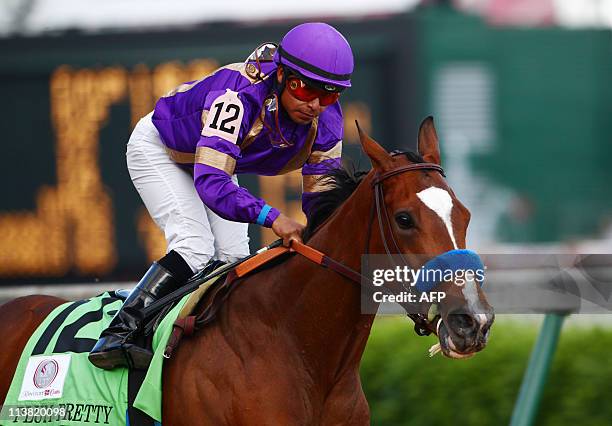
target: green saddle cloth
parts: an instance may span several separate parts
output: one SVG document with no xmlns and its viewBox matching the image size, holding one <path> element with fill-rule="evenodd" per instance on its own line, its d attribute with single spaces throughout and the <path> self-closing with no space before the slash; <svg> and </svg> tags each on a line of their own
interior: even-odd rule
<svg viewBox="0 0 612 426">
<path fill-rule="evenodd" d="M 23 425 L 41 424 L 66 425 L 126 425 L 126 416 L 128 405 L 128 369 L 103 370 L 95 367 L 88 361 L 88 353 L 122 304 L 121 299 L 108 292 L 91 299 L 63 304 L 57 308 L 47 317 L 30 338 L 22 354 L 0 414 L 0 424 Z M 175 320 L 190 295 L 183 298 L 162 320 L 153 337 L 154 357 L 134 403 L 135 407 L 147 414 L 157 422 L 161 422 L 162 380 L 163 353 Z"/>
</svg>

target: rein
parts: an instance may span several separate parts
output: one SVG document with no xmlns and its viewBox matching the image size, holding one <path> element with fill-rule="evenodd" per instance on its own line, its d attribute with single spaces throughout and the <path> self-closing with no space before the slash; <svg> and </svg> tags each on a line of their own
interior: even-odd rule
<svg viewBox="0 0 612 426">
<path fill-rule="evenodd" d="M 375 176 L 372 182 L 375 201 L 372 205 L 368 227 L 366 243 L 364 254 L 368 254 L 374 218 L 376 214 L 385 251 L 389 258 L 392 259 L 393 254 L 400 256 L 403 263 L 408 264 L 401 251 L 393 233 L 387 208 L 384 199 L 383 183 L 386 179 L 405 172 L 420 170 L 431 170 L 436 171 L 445 176 L 443 168 L 435 163 L 417 163 L 402 166 Z M 356 283 L 361 286 L 362 280 L 372 286 L 371 279 L 343 264 L 338 262 L 319 251 L 302 243 L 292 240 L 289 249 L 305 257 L 309 260 L 324 267 L 330 269 Z M 406 314 L 415 322 L 415 332 L 419 335 L 424 336 L 433 333 L 437 335 L 436 317 L 430 321 L 426 315 L 422 314 Z M 388 230 L 396 253 L 392 253 L 389 247 L 384 229 Z M 382 224 L 384 219 L 386 227 Z"/>
</svg>

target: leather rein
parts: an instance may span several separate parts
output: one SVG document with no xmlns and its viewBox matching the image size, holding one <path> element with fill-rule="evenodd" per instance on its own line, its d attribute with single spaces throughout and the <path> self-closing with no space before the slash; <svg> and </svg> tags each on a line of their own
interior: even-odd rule
<svg viewBox="0 0 612 426">
<path fill-rule="evenodd" d="M 371 208 L 364 254 L 368 255 L 373 224 L 375 215 L 379 225 L 380 235 L 387 255 L 391 261 L 393 256 L 399 256 L 405 265 L 407 262 L 394 235 L 386 204 L 384 202 L 384 195 L 383 182 L 389 178 L 406 172 L 422 170 L 429 170 L 438 172 L 445 177 L 443 167 L 433 163 L 416 163 L 398 167 L 384 173 L 375 175 L 371 184 L 374 192 L 374 201 Z M 292 241 L 289 249 L 324 267 L 328 268 L 352 281 L 360 286 L 364 282 L 368 284 L 368 289 L 373 288 L 372 280 L 359 272 L 329 257 L 315 249 L 302 243 Z M 424 336 L 432 333 L 437 334 L 436 323 L 436 317 L 430 322 L 425 314 L 408 313 L 407 315 L 415 322 L 415 332 L 419 335 Z M 389 246 L 385 230 L 388 230 L 394 253 Z"/>
</svg>

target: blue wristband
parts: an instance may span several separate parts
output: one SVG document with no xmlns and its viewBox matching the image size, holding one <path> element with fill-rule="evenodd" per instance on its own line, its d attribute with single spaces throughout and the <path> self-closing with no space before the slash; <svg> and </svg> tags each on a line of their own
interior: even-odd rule
<svg viewBox="0 0 612 426">
<path fill-rule="evenodd" d="M 257 221 L 256 223 L 263 226 L 265 223 L 265 218 L 266 220 L 268 214 L 272 208 L 271 206 L 266 204 L 261 210 L 258 216 Z"/>
</svg>

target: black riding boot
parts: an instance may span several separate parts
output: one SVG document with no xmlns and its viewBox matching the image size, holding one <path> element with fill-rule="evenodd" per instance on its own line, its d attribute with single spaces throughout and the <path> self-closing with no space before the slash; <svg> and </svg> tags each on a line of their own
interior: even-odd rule
<svg viewBox="0 0 612 426">
<path fill-rule="evenodd" d="M 134 334 L 143 327 L 141 313 L 142 309 L 177 288 L 181 282 L 174 277 L 166 268 L 155 261 L 136 287 L 130 294 L 120 309 L 113 318 L 108 328 L 103 331 L 98 341 L 88 356 L 91 363 L 100 368 L 109 370 L 121 366 L 128 366 L 139 369 L 146 369 L 150 363 L 152 356 L 151 351 L 139 347 L 132 343 Z"/>
</svg>

